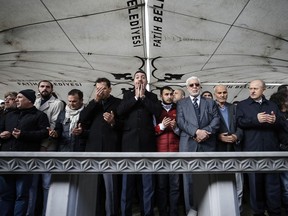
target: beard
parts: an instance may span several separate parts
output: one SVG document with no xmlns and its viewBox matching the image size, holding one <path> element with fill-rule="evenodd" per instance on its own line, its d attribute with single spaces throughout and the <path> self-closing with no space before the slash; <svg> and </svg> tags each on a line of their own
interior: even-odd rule
<svg viewBox="0 0 288 216">
<path fill-rule="evenodd" d="M 40 93 L 41 97 L 45 99 L 47 99 L 51 97 L 51 93 L 47 92 L 48 91 L 44 91 Z"/>
<path fill-rule="evenodd" d="M 190 91 L 192 92 L 189 92 L 192 97 L 197 97 L 200 93 L 200 91 L 194 92 Z"/>
</svg>

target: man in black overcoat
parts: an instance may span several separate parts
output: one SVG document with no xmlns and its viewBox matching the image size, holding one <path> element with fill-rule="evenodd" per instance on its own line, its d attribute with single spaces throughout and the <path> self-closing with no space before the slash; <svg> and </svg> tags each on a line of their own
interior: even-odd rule
<svg viewBox="0 0 288 216">
<path fill-rule="evenodd" d="M 95 98 L 89 102 L 89 104 L 84 108 L 80 114 L 79 127 L 84 127 L 83 136 L 88 135 L 85 151 L 88 152 L 119 152 L 121 149 L 121 142 L 119 126 L 119 122 L 116 113 L 116 109 L 120 103 L 121 99 L 115 97 L 110 94 L 112 90 L 110 81 L 106 78 L 98 78 L 96 81 L 96 87 Z M 98 177 L 97 192 L 97 198 L 96 215 L 102 215 L 111 216 L 118 215 L 119 207 L 118 203 L 119 203 L 117 175 L 109 174 L 103 174 L 103 179 Z M 101 191 L 104 187 L 101 184 L 104 180 L 106 195 L 105 207 L 106 213 L 103 213 L 102 202 L 103 201 Z"/>
<path fill-rule="evenodd" d="M 161 113 L 161 104 L 157 97 L 157 95 L 146 90 L 147 80 L 146 73 L 139 69 L 134 76 L 134 90 L 125 93 L 122 101 L 118 108 L 118 113 L 123 120 L 122 151 L 125 152 L 152 152 L 156 151 L 156 140 L 154 128 L 154 119 L 159 117 Z M 145 215 L 153 215 L 154 181 L 151 174 L 135 175 L 130 175 L 124 174 L 123 176 L 121 202 L 121 207 L 122 215 L 128 216 L 132 215 L 132 204 L 135 187 L 140 188 L 139 195 L 141 210 Z"/>
</svg>

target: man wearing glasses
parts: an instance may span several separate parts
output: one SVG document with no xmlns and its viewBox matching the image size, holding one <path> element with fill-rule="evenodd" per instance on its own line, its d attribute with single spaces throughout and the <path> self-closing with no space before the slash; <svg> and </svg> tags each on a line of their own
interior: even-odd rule
<svg viewBox="0 0 288 216">
<path fill-rule="evenodd" d="M 186 86 L 188 91 L 190 95 L 184 99 L 179 101 L 177 105 L 177 123 L 180 130 L 180 139 L 179 152 L 208 152 L 216 150 L 216 131 L 219 129 L 220 119 L 215 101 L 211 99 L 207 99 L 200 96 L 201 88 L 201 83 L 198 77 L 192 76 L 186 80 Z M 186 214 L 193 214 L 196 207 L 193 202 L 193 193 L 192 174 L 183 174 L 184 197 Z"/>
</svg>

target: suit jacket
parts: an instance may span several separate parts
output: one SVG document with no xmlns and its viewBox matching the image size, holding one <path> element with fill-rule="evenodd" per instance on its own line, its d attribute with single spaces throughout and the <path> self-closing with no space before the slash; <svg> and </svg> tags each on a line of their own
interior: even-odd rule
<svg viewBox="0 0 288 216">
<path fill-rule="evenodd" d="M 198 151 L 202 152 L 211 151 L 216 151 L 216 133 L 219 128 L 220 118 L 218 113 L 218 109 L 215 101 L 211 99 L 206 99 L 201 96 L 199 110 L 200 108 L 200 117 L 199 122 L 192 102 L 190 97 L 187 97 L 177 102 L 177 113 L 176 117 L 178 126 L 181 131 L 180 134 L 180 141 L 179 152 L 194 152 Z M 197 129 L 203 129 L 212 133 L 210 136 L 205 142 L 198 143 L 193 139 L 196 135 Z"/>
<path fill-rule="evenodd" d="M 102 101 L 96 102 L 92 99 L 89 103 L 81 112 L 79 121 L 82 125 L 85 131 L 88 135 L 88 138 L 86 143 L 86 147 L 85 151 L 90 152 L 119 152 L 121 149 L 121 142 L 119 121 L 116 110 L 118 105 L 119 105 L 121 100 L 110 95 L 110 97 L 103 104 Z M 115 122 L 116 124 L 112 126 L 105 121 L 103 117 L 103 113 L 107 112 L 111 112 L 112 110 L 115 116 Z"/>
<path fill-rule="evenodd" d="M 228 103 L 225 103 L 225 105 L 228 111 L 228 121 L 229 129 L 227 126 L 219 108 L 218 108 L 220 119 L 220 126 L 218 134 L 222 133 L 226 133 L 235 134 L 237 137 L 237 142 L 233 144 L 223 142 L 218 139 L 217 140 L 217 151 L 239 151 L 241 150 L 240 141 L 242 140 L 243 134 L 243 130 L 238 127 L 237 128 L 236 113 L 236 106 L 232 104 Z"/>
<path fill-rule="evenodd" d="M 123 99 L 117 110 L 118 114 L 123 118 L 123 125 L 124 123 L 122 138 L 122 151 L 127 152 L 151 152 L 156 151 L 156 140 L 153 121 L 160 116 L 161 112 L 161 104 L 156 95 L 153 93 L 145 91 L 145 98 L 136 100 L 135 97 L 135 91 L 130 92 L 126 92 L 123 97 Z"/>
</svg>

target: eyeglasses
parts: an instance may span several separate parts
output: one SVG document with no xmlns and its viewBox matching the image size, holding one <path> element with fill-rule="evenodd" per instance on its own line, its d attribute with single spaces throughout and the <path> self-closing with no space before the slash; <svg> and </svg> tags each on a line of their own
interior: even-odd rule
<svg viewBox="0 0 288 216">
<path fill-rule="evenodd" d="M 198 87 L 201 85 L 198 83 L 192 83 L 188 85 L 190 86 L 188 87 L 195 87 L 193 86 Z"/>
</svg>

